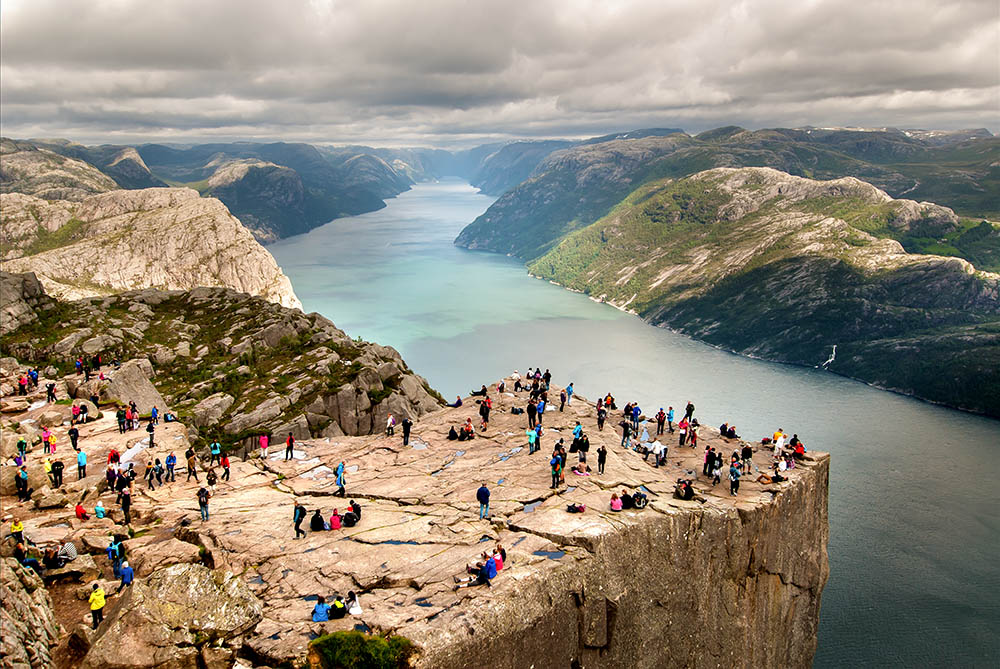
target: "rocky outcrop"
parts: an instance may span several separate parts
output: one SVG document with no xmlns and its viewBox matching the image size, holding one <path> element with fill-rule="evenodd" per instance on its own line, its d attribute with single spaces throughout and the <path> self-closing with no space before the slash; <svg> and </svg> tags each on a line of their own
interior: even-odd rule
<svg viewBox="0 0 1000 669">
<path fill-rule="evenodd" d="M 996 324 L 1000 321 L 1000 275 L 979 270 L 962 258 L 906 252 L 927 235 L 939 240 L 969 227 L 950 210 L 930 203 L 893 199 L 883 191 L 851 177 L 819 182 L 764 168 L 718 168 L 678 180 L 655 181 L 635 191 L 611 215 L 567 237 L 557 247 L 528 266 L 533 273 L 718 346 L 757 357 L 825 368 L 884 387 L 961 408 L 1000 416 L 1000 397 L 980 390 L 999 383 Z M 996 248 L 1000 253 L 1000 226 L 995 226 Z"/>
<path fill-rule="evenodd" d="M 53 302 L 47 296 L 41 284 L 33 273 L 15 274 L 0 271 L 0 335 L 6 335 L 38 319 L 37 312 L 50 306 Z"/>
<path fill-rule="evenodd" d="M 92 195 L 116 189 L 117 185 L 112 179 L 85 162 L 60 155 L 48 150 L 40 149 L 31 143 L 2 138 L 0 142 L 0 193 L 22 193 L 46 200 L 63 200 L 78 201 Z"/>
<path fill-rule="evenodd" d="M 415 418 L 439 407 L 441 402 L 422 378 L 412 372 L 395 349 L 352 339 L 319 314 L 307 314 L 222 288 L 200 288 L 189 292 L 146 290 L 75 302 L 43 313 L 42 319 L 5 337 L 4 351 L 25 360 L 62 364 L 81 355 L 105 354 L 105 360 L 129 360 L 118 369 L 106 368 L 107 379 L 84 382 L 82 376 L 72 375 L 65 380 L 68 394 L 85 399 L 97 394 L 103 404 L 136 401 L 143 415 L 155 404 L 163 412 L 168 405 L 196 427 L 230 443 L 264 433 L 282 436 L 290 432 L 298 438 L 372 433 L 381 429 L 388 413 Z"/>
<path fill-rule="evenodd" d="M 3 269 L 12 272 L 33 271 L 51 295 L 70 299 L 140 288 L 188 289 L 197 286 L 223 286 L 260 296 L 287 306 L 300 307 L 289 281 L 271 256 L 218 200 L 202 198 L 191 189 L 147 189 L 134 191 L 115 190 L 74 202 L 47 202 L 22 194 L 2 194 L 4 257 Z"/>
<path fill-rule="evenodd" d="M 0 666 L 4 669 L 47 669 L 52 666 L 50 649 L 58 639 L 60 628 L 53 611 L 51 599 L 41 580 L 33 570 L 24 568 L 14 558 L 3 558 L 0 562 L 0 599 L 2 603 L 0 610 L 0 626 L 4 632 L 0 636 Z"/>
<path fill-rule="evenodd" d="M 168 666 L 180 669 L 197 669 L 202 649 L 211 646 L 225 648 L 255 626 L 261 618 L 261 604 L 243 581 L 231 573 L 210 570 L 201 565 L 179 564 L 155 572 L 148 579 L 137 581 L 118 602 L 111 606 L 81 665 L 86 668 L 115 669 Z"/>
</svg>

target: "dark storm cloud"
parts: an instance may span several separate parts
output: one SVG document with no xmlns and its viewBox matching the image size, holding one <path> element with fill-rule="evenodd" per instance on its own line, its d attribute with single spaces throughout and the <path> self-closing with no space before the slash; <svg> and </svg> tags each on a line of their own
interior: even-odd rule
<svg viewBox="0 0 1000 669">
<path fill-rule="evenodd" d="M 710 0 L 632 2 L 551 0 L 525 2 L 292 0 L 251 2 L 244 0 L 88 0 L 5 0 L 0 7 L 0 116 L 6 136 L 66 136 L 83 141 L 241 137 L 280 138 L 319 142 L 466 143 L 506 136 L 578 136 L 644 126 L 679 126 L 694 131 L 732 122 L 753 127 L 808 124 L 1000 129 L 1000 8 L 995 1 L 881 0 L 734 1 Z"/>
</svg>

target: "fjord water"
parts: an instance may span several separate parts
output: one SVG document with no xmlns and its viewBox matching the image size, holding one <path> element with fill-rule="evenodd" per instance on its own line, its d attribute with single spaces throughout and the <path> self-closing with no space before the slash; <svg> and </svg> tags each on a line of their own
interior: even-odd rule
<svg viewBox="0 0 1000 669">
<path fill-rule="evenodd" d="M 612 390 L 620 404 L 636 399 L 646 413 L 692 401 L 706 424 L 734 423 L 742 436 L 756 440 L 780 427 L 799 435 L 810 448 L 832 452 L 830 491 L 830 579 L 824 591 L 816 666 L 877 666 L 994 665 L 1000 660 L 1000 568 L 996 565 L 1000 546 L 1000 421 L 969 415 L 886 392 L 821 371 L 746 359 L 696 342 L 527 275 L 522 263 L 511 258 L 459 249 L 451 244 L 458 232 L 493 202 L 461 181 L 417 185 L 379 211 L 340 220 L 268 247 L 290 279 L 306 310 L 323 313 L 349 334 L 396 347 L 408 363 L 449 399 L 516 370 L 539 365 L 552 369 L 557 385 L 574 381 L 577 392 L 591 399 Z M 655 578 L 657 556 L 636 555 L 637 562 Z"/>
</svg>

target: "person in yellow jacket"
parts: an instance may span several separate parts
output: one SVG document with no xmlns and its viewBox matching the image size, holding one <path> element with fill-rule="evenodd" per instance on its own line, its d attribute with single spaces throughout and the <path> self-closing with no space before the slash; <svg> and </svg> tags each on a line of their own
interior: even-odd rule
<svg viewBox="0 0 1000 669">
<path fill-rule="evenodd" d="M 24 543 L 23 535 L 24 527 L 19 518 L 15 517 L 11 523 L 10 532 L 14 539 L 16 544 L 19 543 Z"/>
<path fill-rule="evenodd" d="M 93 629 L 97 629 L 99 625 L 103 620 L 103 610 L 106 598 L 105 593 L 98 583 L 94 583 L 92 592 L 89 598 L 90 607 L 93 621 Z"/>
<path fill-rule="evenodd" d="M 54 486 L 54 482 L 52 474 L 52 465 L 49 457 L 45 457 L 43 461 L 43 467 L 46 474 L 53 486 Z"/>
</svg>

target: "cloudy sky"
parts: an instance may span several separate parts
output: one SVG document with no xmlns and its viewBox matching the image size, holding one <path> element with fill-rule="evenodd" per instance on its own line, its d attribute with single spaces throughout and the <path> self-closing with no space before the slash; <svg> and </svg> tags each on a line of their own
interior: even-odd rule
<svg viewBox="0 0 1000 669">
<path fill-rule="evenodd" d="M 0 6 L 0 122 L 4 136 L 65 137 L 84 142 L 189 141 L 211 139 L 282 139 L 314 142 L 460 146 L 507 137 L 582 137 L 638 127 L 681 127 L 691 132 L 728 124 L 750 127 L 851 125 L 938 128 L 986 127 L 1000 132 L 1000 3 L 996 0 L 527 0 L 85 0 L 4 0 Z"/>
</svg>

